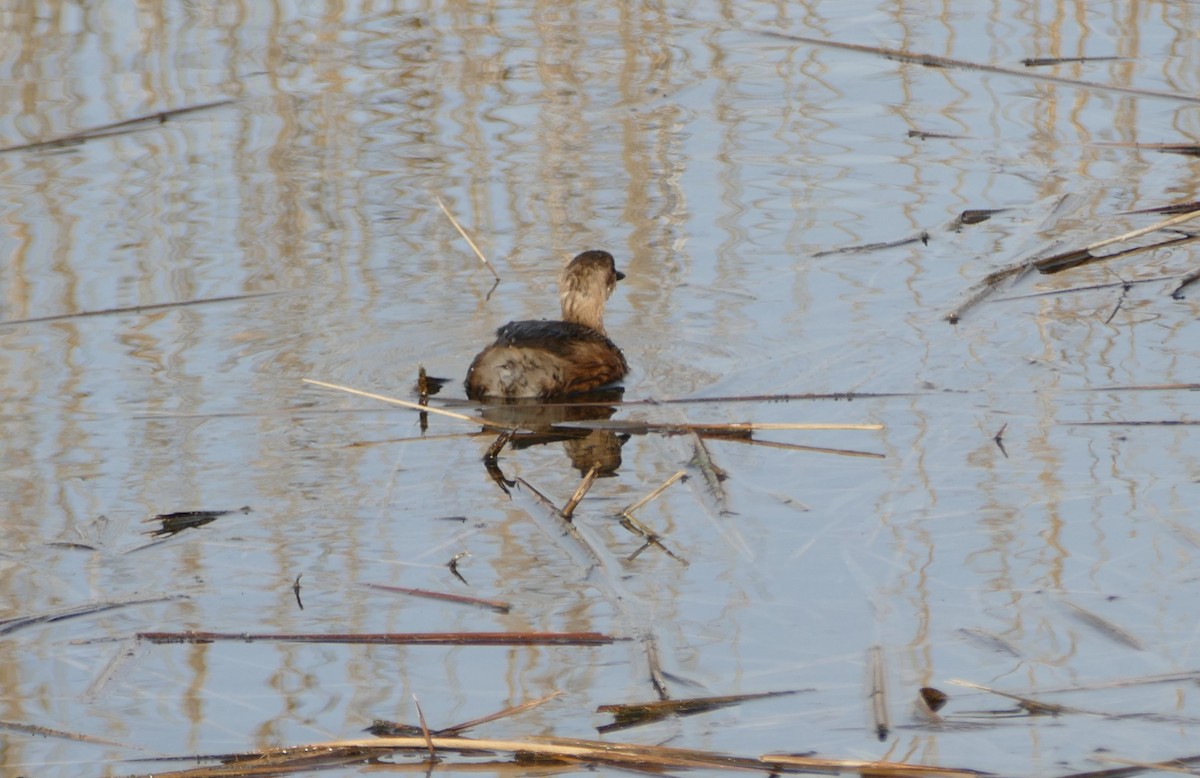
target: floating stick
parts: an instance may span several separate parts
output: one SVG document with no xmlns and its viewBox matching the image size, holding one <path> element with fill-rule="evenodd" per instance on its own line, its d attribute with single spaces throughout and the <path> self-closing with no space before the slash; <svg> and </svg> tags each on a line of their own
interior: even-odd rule
<svg viewBox="0 0 1200 778">
<path fill-rule="evenodd" d="M 462 237 L 463 237 L 479 259 L 498 281 L 500 280 L 498 273 L 472 239 L 445 205 L 440 197 L 434 196 L 438 205 Z"/>
</svg>

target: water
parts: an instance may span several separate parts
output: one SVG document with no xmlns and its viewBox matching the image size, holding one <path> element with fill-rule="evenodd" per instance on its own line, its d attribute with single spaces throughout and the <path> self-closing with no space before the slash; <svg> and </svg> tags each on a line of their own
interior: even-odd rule
<svg viewBox="0 0 1200 778">
<path fill-rule="evenodd" d="M 1191 5 L 1145 2 L 1076 6 L 1008 2 L 959 9 L 918 2 L 622 6 L 225 4 L 218 7 L 37 4 L 0 14 L 0 93 L 0 147 L 16 147 L 167 110 L 217 104 L 72 144 L 0 153 L 2 487 L 8 514 L 0 556 L 0 619 L 57 612 L 95 602 L 133 605 L 13 630 L 0 646 L 0 720 L 115 740 L 123 747 L 2 730 L 4 775 L 117 775 L 164 770 L 137 756 L 223 753 L 354 737 L 375 718 L 415 721 L 414 694 L 432 726 L 445 726 L 561 690 L 553 703 L 480 729 L 478 735 L 596 737 L 597 704 L 654 700 L 646 647 L 653 645 L 674 698 L 797 689 L 805 692 L 606 736 L 736 753 L 811 752 L 1045 776 L 1113 766 L 1098 756 L 1153 760 L 1193 754 L 1196 707 L 1190 679 L 1105 689 L 1112 681 L 1196 670 L 1194 509 L 1200 454 L 1193 427 L 1125 424 L 1197 418 L 1196 377 L 1197 295 L 1169 296 L 1197 259 L 1188 244 L 1016 282 L 950 325 L 943 319 L 986 274 L 1042 250 L 1075 248 L 1158 220 L 1119 212 L 1197 199 L 1194 158 L 1128 146 L 1196 138 L 1195 103 L 917 64 L 763 35 L 759 29 L 931 54 L 1018 69 L 1026 56 L 1121 56 L 1028 71 L 1189 97 L 1200 89 Z M 412 412 L 302 384 L 307 377 L 410 398 L 418 367 L 453 380 L 440 397 L 460 397 L 465 366 L 502 322 L 555 315 L 555 272 L 573 253 L 591 247 L 610 250 L 625 273 L 605 323 L 633 366 L 626 399 L 865 392 L 858 400 L 628 406 L 616 420 L 880 423 L 884 431 L 758 432 L 759 440 L 882 453 L 878 460 L 709 441 L 712 460 L 729 474 L 717 492 L 704 481 L 688 436 L 636 435 L 623 445 L 617 477 L 599 479 L 577 511 L 575 540 L 527 487 L 562 506 L 580 479 L 560 442 L 501 454 L 502 473 L 528 485 L 502 492 L 479 461 L 493 438 L 471 424 Z M 592 648 L 401 647 L 250 643 L 138 646 L 138 631 L 234 632 L 595 631 L 634 639 Z M 908 709 L 921 685 L 949 692 L 951 716 L 1013 703 L 953 684 L 956 679 L 1030 695 L 1055 702 L 1102 714 L 1155 713 L 1161 720 L 1090 715 L 1004 719 L 981 731 L 919 727 Z M 866 700 L 867 655 L 883 647 L 893 732 L 883 744 L 873 736 Z M 682 469 L 690 474 L 637 514 L 686 565 L 621 530 L 613 516 Z M 508 614 L 384 593 L 369 582 L 507 600 Z M 156 513 L 251 507 L 165 539 L 151 537 Z M 502 277 L 498 287 L 437 207 L 439 196 L 469 229 Z M 924 233 L 930 240 L 872 251 L 821 253 Z M 1007 208 L 982 224 L 949 229 L 964 209 Z M 1003 300 L 1102 284 L 1105 288 Z"/>
</svg>

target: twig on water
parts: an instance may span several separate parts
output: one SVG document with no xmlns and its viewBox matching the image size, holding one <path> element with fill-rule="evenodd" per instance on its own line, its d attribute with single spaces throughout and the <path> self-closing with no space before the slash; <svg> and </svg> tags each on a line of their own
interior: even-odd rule
<svg viewBox="0 0 1200 778">
<path fill-rule="evenodd" d="M 462 584 L 469 586 L 469 584 L 459 570 L 458 564 L 461 560 L 470 556 L 469 552 L 464 551 L 454 555 L 447 564 L 449 570 Z"/>
<path fill-rule="evenodd" d="M 500 279 L 498 273 L 472 239 L 443 202 L 439 196 L 434 196 L 439 207 L 462 237 L 463 237 L 479 259 L 495 278 L 498 282 Z"/>
</svg>

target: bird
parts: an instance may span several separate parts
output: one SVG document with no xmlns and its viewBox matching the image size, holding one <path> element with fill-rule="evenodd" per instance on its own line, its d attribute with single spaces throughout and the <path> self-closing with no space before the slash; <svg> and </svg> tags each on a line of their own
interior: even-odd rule
<svg viewBox="0 0 1200 778">
<path fill-rule="evenodd" d="M 623 353 L 608 337 L 603 324 L 604 306 L 624 274 L 617 270 L 611 253 L 600 250 L 589 250 L 579 254 L 564 268 L 559 277 L 559 292 L 562 320 L 529 320 L 509 322 L 496 331 L 496 340 L 475 357 L 467 372 L 465 387 L 468 397 L 473 400 L 496 398 L 556 398 L 590 391 L 622 379 L 630 370 Z"/>
</svg>

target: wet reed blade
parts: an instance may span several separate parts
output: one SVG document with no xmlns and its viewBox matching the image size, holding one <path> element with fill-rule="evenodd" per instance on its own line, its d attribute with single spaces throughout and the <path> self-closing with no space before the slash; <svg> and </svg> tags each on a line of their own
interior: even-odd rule
<svg viewBox="0 0 1200 778">
<path fill-rule="evenodd" d="M 1096 142 L 1092 145 L 1105 147 L 1122 148 L 1129 148 L 1137 150 L 1151 150 L 1163 153 L 1173 153 L 1191 156 L 1200 156 L 1200 145 L 1193 143 L 1150 143 L 1128 142 Z"/>
<path fill-rule="evenodd" d="M 883 778 L 917 776 L 933 776 L 937 778 L 974 778 L 993 775 L 987 772 L 960 768 L 948 768 L 909 763 L 812 757 L 803 755 L 773 754 L 766 754 L 759 757 L 762 761 L 783 769 L 796 772 L 817 772 L 858 773 L 859 775 Z"/>
<path fill-rule="evenodd" d="M 148 750 L 142 747 L 107 739 L 69 731 L 56 729 L 43 726 L 8 720 L 0 720 L 0 730 L 6 730 L 40 737 L 62 739 L 115 747 L 145 752 Z"/>
<path fill-rule="evenodd" d="M 599 472 L 600 466 L 596 463 L 583 477 L 580 483 L 571 497 L 561 511 L 560 516 L 567 521 L 571 521 L 575 509 L 585 496 L 595 482 Z"/>
<path fill-rule="evenodd" d="M 192 644 L 222 642 L 275 642 L 354 645 L 358 644 L 379 645 L 515 646 L 562 645 L 586 646 L 605 645 L 625 639 L 595 632 L 467 632 L 318 634 L 314 633 L 229 633 L 198 631 L 177 632 L 138 632 L 135 637 L 152 644 Z"/>
<path fill-rule="evenodd" d="M 1018 703 L 1019 707 L 1030 715 L 1045 715 L 1056 716 L 1064 714 L 1071 714 L 1086 713 L 1086 711 L 1062 705 L 1042 702 L 1031 697 L 1010 693 L 962 680 L 951 680 L 949 683 L 985 692 L 1013 700 Z"/>
<path fill-rule="evenodd" d="M 879 56 L 887 59 L 935 68 L 956 69 L 1008 76 L 1021 80 L 1030 80 L 1090 90 L 1163 99 L 1192 104 L 1200 104 L 1200 96 L 1131 87 L 1068 78 L 1041 73 L 903 50 L 849 43 L 805 36 L 762 28 L 750 28 L 751 32 L 818 47 L 851 51 Z"/>
<path fill-rule="evenodd" d="M 1111 641 L 1120 645 L 1140 651 L 1146 649 L 1143 642 L 1127 630 L 1100 616 L 1078 605 L 1068 601 L 1063 601 L 1063 605 L 1067 607 L 1075 618 Z"/>
<path fill-rule="evenodd" d="M 1009 280 L 1016 281 L 1029 272 L 1031 265 L 1026 259 L 1022 261 L 990 273 L 968 290 L 965 298 L 957 307 L 942 318 L 950 324 L 957 324 L 968 311 L 976 306 L 993 294 L 1000 285 Z"/>
<path fill-rule="evenodd" d="M 1028 58 L 1022 60 L 1022 64 L 1026 67 L 1032 67 L 1049 66 L 1072 63 L 1106 62 L 1127 60 L 1127 57 L 1113 56 L 1081 56 L 1079 57 L 1062 57 Z"/>
<path fill-rule="evenodd" d="M 308 378 L 303 378 L 302 382 L 316 386 L 343 392 L 423 412 L 431 413 L 494 429 L 503 430 L 509 429 L 507 425 L 495 423 L 480 417 L 475 417 L 392 397 L 355 389 L 347 386 L 330 383 Z"/>
<path fill-rule="evenodd" d="M 455 228 L 468 244 L 478 258 L 491 273 L 498 283 L 500 278 L 496 270 L 476 244 L 447 207 L 439 196 L 434 196 L 439 207 L 447 217 Z"/>
<path fill-rule="evenodd" d="M 1055 289 L 1032 293 L 995 298 L 992 302 L 996 303 L 1032 299 L 1092 291 L 1154 283 L 1160 283 L 1172 276 L 1093 284 L 1063 289 Z"/>
<path fill-rule="evenodd" d="M 708 436 L 737 435 L 748 435 L 756 431 L 878 431 L 886 428 L 881 424 L 799 423 L 764 423 L 746 422 L 724 423 L 675 423 L 629 420 L 601 420 L 564 421 L 552 423 L 553 427 L 562 429 L 601 430 L 634 434 L 664 433 L 669 434 L 697 433 Z"/>
<path fill-rule="evenodd" d="M 1022 658 L 1022 653 L 1009 641 L 984 629 L 967 627 L 956 630 L 977 646 L 990 651 L 1006 654 L 1015 658 Z"/>
<path fill-rule="evenodd" d="M 92 702 L 99 699 L 104 691 L 116 680 L 121 678 L 128 674 L 135 665 L 148 654 L 149 648 L 145 643 L 132 639 L 122 640 L 119 646 L 118 651 L 96 676 L 81 697 L 84 702 Z"/>
<path fill-rule="evenodd" d="M 568 537 L 574 545 L 560 544 L 567 554 L 577 563 L 589 569 L 604 564 L 604 559 L 584 537 L 577 526 L 563 517 L 561 512 L 553 502 L 524 479 L 519 477 L 514 481 L 525 492 L 531 495 L 543 510 L 546 517 L 553 521 L 558 535 Z M 531 514 L 535 521 L 540 521 L 536 515 Z M 578 557 L 580 551 L 584 558 Z M 545 528 L 549 534 L 549 528 Z"/>
<path fill-rule="evenodd" d="M 886 741 L 890 731 L 890 724 L 889 720 L 885 661 L 882 646 L 875 645 L 870 648 L 868 654 L 870 716 L 872 724 L 872 730 L 880 742 Z"/>
<path fill-rule="evenodd" d="M 112 610 L 140 605 L 155 604 L 187 599 L 187 595 L 170 595 L 150 598 L 139 598 L 116 601 L 99 602 L 48 611 L 44 611 L 40 613 L 0 620 L 0 635 L 8 635 L 27 627 L 97 614 Z"/>
<path fill-rule="evenodd" d="M 511 611 L 511 604 L 503 601 L 487 599 L 436 591 L 371 583 L 363 583 L 362 587 L 380 591 L 388 592 L 458 604 L 485 608 L 505 615 Z"/>
<path fill-rule="evenodd" d="M 871 243 L 825 250 L 812 254 L 812 258 L 820 258 L 833 255 L 852 253 L 862 253 L 878 251 L 918 243 L 928 245 L 930 238 L 929 232 L 921 231 L 920 233 L 892 241 Z"/>
<path fill-rule="evenodd" d="M 1059 422 L 1067 426 L 1121 427 L 1168 426 L 1195 426 L 1200 425 L 1200 420 L 1188 420 L 1180 419 L 1178 420 L 1126 420 L 1083 422 Z"/>
<path fill-rule="evenodd" d="M 1200 210 L 1195 210 L 1174 216 L 1165 220 L 1110 238 L 1094 242 L 1081 248 L 1059 253 L 1034 260 L 1033 264 L 1042 274 L 1054 274 L 1100 259 L 1108 259 L 1121 254 L 1098 257 L 1093 252 L 1101 248 L 1133 239 L 1154 232 L 1178 225 L 1200 217 Z M 1187 239 L 1179 239 L 1163 244 L 1154 244 L 1147 248 L 1153 248 L 1180 242 Z"/>
<path fill-rule="evenodd" d="M 223 99 L 206 103 L 148 114 L 125 120 L 98 126 L 55 138 L 42 140 L 0 148 L 0 153 L 4 153 L 65 145 L 109 136 L 122 131 L 128 132 L 135 129 L 135 125 L 153 122 L 160 125 L 171 119 L 190 113 L 233 104 L 234 99 Z"/>
<path fill-rule="evenodd" d="M 719 436 L 714 439 L 770 448 L 852 457 L 879 459 L 885 459 L 886 455 L 878 453 L 858 450 L 838 449 L 826 447 L 821 447 L 745 438 Z"/>
<path fill-rule="evenodd" d="M 439 730 L 436 734 L 443 735 L 457 735 L 484 724 L 518 715 L 538 707 L 562 695 L 562 691 L 556 691 L 540 698 L 513 706 L 508 707 L 491 714 Z"/>
<path fill-rule="evenodd" d="M 15 320 L 0 321 L 0 327 L 37 323 L 65 321 L 74 319 L 133 313 L 144 313 L 183 307 L 250 300 L 288 294 L 288 292 L 265 292 L 240 295 L 235 295 L 173 302 L 111 308 L 99 310 L 37 317 Z"/>
<path fill-rule="evenodd" d="M 763 395 L 751 395 L 654 399 L 572 402 L 552 402 L 540 403 L 544 407 L 624 407 L 693 404 L 768 403 L 780 403 L 798 401 L 848 401 L 868 399 L 889 399 L 915 396 L 919 393 L 877 393 L 842 392 L 838 393 L 794 393 Z"/>
<path fill-rule="evenodd" d="M 683 717 L 701 714 L 747 702 L 797 694 L 803 690 L 789 690 L 751 694 L 729 695 L 635 703 L 608 704 L 597 706 L 596 713 L 611 713 L 614 718 L 613 722 L 597 728 L 599 732 L 605 733 L 656 722 L 669 717 Z"/>
<path fill-rule="evenodd" d="M 1196 766 L 1200 764 L 1200 755 L 1152 762 L 1125 759 L 1106 754 L 1098 754 L 1093 757 L 1101 761 L 1127 766 L 1121 769 L 1123 775 L 1130 775 L 1145 771 L 1165 772 L 1192 775 L 1196 775 Z M 1124 772 L 1129 768 L 1134 768 L 1135 772 Z"/>
</svg>

